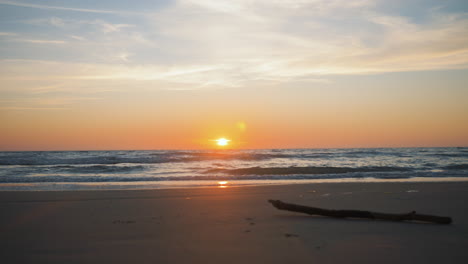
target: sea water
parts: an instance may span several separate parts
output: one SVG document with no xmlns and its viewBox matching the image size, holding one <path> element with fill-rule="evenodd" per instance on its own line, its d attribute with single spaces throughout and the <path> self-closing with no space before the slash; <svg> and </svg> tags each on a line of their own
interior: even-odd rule
<svg viewBox="0 0 468 264">
<path fill-rule="evenodd" d="M 224 187 L 231 186 L 313 182 L 374 181 L 439 181 L 468 180 L 468 148 L 376 148 L 372 149 L 276 149 L 254 150 L 165 150 L 143 151 L 76 151 L 0 152 L 0 190 L 78 190 L 109 189 L 131 189 L 220 186 L 220 181 Z"/>
</svg>

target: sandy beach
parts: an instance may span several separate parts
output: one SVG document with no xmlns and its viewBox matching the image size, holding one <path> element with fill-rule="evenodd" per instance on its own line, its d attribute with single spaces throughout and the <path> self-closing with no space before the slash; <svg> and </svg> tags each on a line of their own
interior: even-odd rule
<svg viewBox="0 0 468 264">
<path fill-rule="evenodd" d="M 286 185 L 247 187 L 173 189 L 157 190 L 39 192 L 0 192 L 0 231 L 1 237 L 0 254 L 2 263 L 466 263 L 468 253 L 468 183 L 324 183 L 320 184 Z M 279 199 L 287 202 L 332 209 L 356 209 L 395 213 L 401 213 L 415 210 L 420 213 L 451 216 L 454 222 L 450 225 L 316 217 L 278 210 L 267 203 L 267 199 Z"/>
</svg>

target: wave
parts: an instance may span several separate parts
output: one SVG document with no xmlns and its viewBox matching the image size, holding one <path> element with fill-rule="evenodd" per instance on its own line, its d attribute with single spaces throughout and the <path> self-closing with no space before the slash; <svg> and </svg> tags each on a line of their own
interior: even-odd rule
<svg viewBox="0 0 468 264">
<path fill-rule="evenodd" d="M 21 165 L 25 166 L 48 165 L 84 165 L 88 164 L 105 165 L 113 165 L 125 163 L 134 163 L 138 164 L 149 163 L 160 163 L 165 161 L 155 158 L 130 158 L 108 157 L 94 157 L 90 158 L 50 158 L 44 159 L 34 158 L 12 159 L 6 159 L 0 161 L 0 165 Z"/>
<path fill-rule="evenodd" d="M 114 153 L 110 152 L 33 152 L 25 154 L 12 153 L 8 155 L 4 153 L 0 158 L 0 165 L 22 165 L 26 166 L 43 165 L 85 165 L 94 164 L 99 165 L 134 164 L 153 164 L 175 162 L 190 162 L 201 161 L 220 160 L 225 161 L 230 160 L 253 161 L 259 161 L 280 158 L 291 158 L 290 154 L 270 153 L 238 152 L 230 151 L 209 152 L 201 151 L 167 151 L 159 153 L 148 153 L 144 151 L 132 152 Z"/>
<path fill-rule="evenodd" d="M 46 176 L 18 177 L 0 177 L 0 183 L 99 183 L 138 182 L 149 182 L 172 181 L 213 181 L 217 182 L 221 180 L 224 181 L 249 180 L 306 180 L 329 179 L 337 179 L 352 178 L 356 179 L 373 177 L 371 178 L 391 179 L 410 178 L 410 175 L 382 175 L 376 174 L 372 175 L 360 174 L 353 174 L 343 177 L 337 174 L 317 175 L 307 175 L 296 174 L 286 176 L 282 175 L 226 175 L 222 176 L 218 175 L 196 176 L 175 176 L 161 177 L 149 176 L 135 177 L 125 176 L 121 177 L 91 176 L 66 176 L 62 175 Z"/>
<path fill-rule="evenodd" d="M 65 171 L 71 173 L 124 173 L 144 170 L 147 167 L 143 166 L 124 166 L 106 165 L 102 165 L 80 166 L 74 166 L 66 165 L 64 166 L 53 166 L 45 168 L 60 171 Z"/>
<path fill-rule="evenodd" d="M 218 161 L 243 161 L 247 162 L 264 161 L 270 161 L 274 159 L 278 159 L 289 160 L 292 164 L 298 160 L 305 161 L 348 160 L 355 162 L 359 159 L 380 160 L 388 160 L 396 162 L 400 162 L 398 158 L 409 158 L 413 157 L 429 162 L 441 160 L 441 159 L 460 158 L 468 157 L 467 149 L 455 149 L 449 148 L 447 149 L 335 149 L 315 149 L 277 150 L 187 150 L 149 151 L 82 151 L 28 152 L 0 152 L 0 166 L 10 166 L 21 165 L 25 166 L 48 165 L 105 165 L 128 164 L 149 164 Z"/>
<path fill-rule="evenodd" d="M 293 155 L 283 154 L 261 153 L 241 152 L 237 152 L 221 151 L 219 152 L 179 152 L 171 154 L 170 161 L 175 162 L 205 161 L 210 160 L 233 160 L 254 161 L 258 161 L 279 158 L 291 158 Z"/>
<path fill-rule="evenodd" d="M 387 179 L 405 179 L 415 177 L 422 177 L 426 178 L 439 177 L 466 177 L 466 173 L 463 171 L 458 172 L 452 171 L 431 172 L 397 167 L 362 167 L 358 168 L 340 167 L 297 167 L 275 168 L 265 168 L 255 167 L 240 169 L 213 169 L 205 171 L 204 174 L 183 174 L 171 172 L 166 173 L 150 174 L 140 173 L 136 174 L 130 173 L 114 173 L 108 174 L 90 172 L 95 169 L 112 169 L 110 168 L 99 168 L 103 166 L 90 166 L 77 174 L 66 171 L 60 172 L 56 170 L 54 174 L 40 173 L 21 175 L 17 173 L 6 174 L 0 177 L 0 183 L 108 183 L 131 182 L 157 182 L 204 181 L 213 181 L 260 180 L 274 181 L 279 180 L 309 180 L 332 179 L 360 179 L 364 178 Z M 140 169 L 143 167 L 129 167 L 123 166 L 119 169 L 126 170 Z M 60 169 L 70 169 L 67 165 Z"/>
<path fill-rule="evenodd" d="M 455 164 L 453 165 L 445 166 L 444 169 L 451 170 L 468 170 L 468 164 Z"/>
<path fill-rule="evenodd" d="M 271 167 L 267 168 L 257 167 L 248 167 L 250 168 L 228 169 L 211 169 L 204 172 L 206 174 L 220 173 L 224 174 L 235 175 L 282 175 L 305 174 L 341 174 L 345 173 L 366 172 L 399 172 L 408 171 L 411 169 L 400 167 L 362 167 L 358 168 L 344 167 Z"/>
<path fill-rule="evenodd" d="M 372 150 L 366 150 L 350 151 L 345 152 L 342 154 L 351 155 L 374 155 L 379 154 L 382 152 L 378 150 L 374 150 L 370 149 Z"/>
<path fill-rule="evenodd" d="M 468 153 L 464 152 L 466 153 L 433 153 L 428 155 L 430 155 L 438 157 L 451 158 L 456 158 L 460 157 L 461 158 L 468 157 Z"/>
</svg>

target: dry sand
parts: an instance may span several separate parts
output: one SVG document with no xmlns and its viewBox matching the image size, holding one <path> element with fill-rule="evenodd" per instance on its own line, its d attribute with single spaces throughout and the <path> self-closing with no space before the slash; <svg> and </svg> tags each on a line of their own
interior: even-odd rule
<svg viewBox="0 0 468 264">
<path fill-rule="evenodd" d="M 316 184 L 230 188 L 115 191 L 21 192 L 0 192 L 0 263 L 394 263 L 466 263 L 468 256 L 468 183 L 345 183 L 325 184 Z M 358 209 L 397 213 L 415 210 L 421 213 L 451 216 L 455 222 L 449 225 L 392 222 L 352 219 L 338 219 L 315 217 L 277 210 L 267 203 L 267 199 L 279 199 L 288 202 L 333 209 Z"/>
</svg>

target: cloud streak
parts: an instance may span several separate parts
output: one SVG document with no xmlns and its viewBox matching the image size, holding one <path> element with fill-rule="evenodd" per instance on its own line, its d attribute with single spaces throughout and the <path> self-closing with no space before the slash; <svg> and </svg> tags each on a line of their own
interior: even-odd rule
<svg viewBox="0 0 468 264">
<path fill-rule="evenodd" d="M 30 8 L 42 9 L 49 10 L 61 10 L 65 11 L 82 12 L 90 13 L 109 14 L 131 14 L 128 12 L 121 11 L 105 10 L 92 9 L 78 8 L 67 7 L 55 6 L 37 4 L 27 3 L 12 1 L 8 1 L 0 0 L 0 4 L 14 6 Z"/>
<path fill-rule="evenodd" d="M 27 39 L 15 38 L 17 39 L 12 39 L 13 41 L 24 42 L 38 44 L 65 44 L 66 42 L 67 41 L 59 40 L 53 40 L 35 39 Z"/>
<path fill-rule="evenodd" d="M 157 16 L 155 20 L 165 30 L 165 34 L 192 44 L 195 53 L 205 54 L 207 59 L 218 62 L 225 61 L 242 64 L 253 59 L 257 60 L 261 66 L 256 69 L 260 73 L 268 72 L 263 65 L 270 65 L 270 72 L 280 76 L 284 74 L 290 76 L 344 74 L 361 74 L 400 71 L 463 68 L 467 66 L 466 48 L 468 43 L 468 19 L 464 16 L 452 19 L 451 23 L 445 23 L 435 18 L 423 25 L 412 23 L 403 17 L 386 15 L 372 11 L 374 1 L 291 1 L 283 2 L 255 1 L 253 5 L 248 1 L 240 1 L 233 5 L 228 1 L 183 1 L 177 6 Z M 327 18 L 331 14 L 340 15 L 344 10 L 349 16 L 342 18 Z M 347 27 L 346 23 L 354 23 L 362 27 Z M 181 15 L 184 19 L 177 19 L 177 14 Z"/>
<path fill-rule="evenodd" d="M 117 80 L 141 82 L 146 81 L 164 82 L 164 86 L 199 88 L 214 87 L 247 87 L 255 82 L 282 84 L 296 81 L 307 82 L 328 82 L 335 75 L 356 75 L 394 72 L 468 68 L 468 15 L 464 13 L 445 13 L 438 9 L 426 10 L 427 18 L 423 23 L 416 23 L 407 17 L 387 14 L 376 8 L 379 2 L 370 0 L 329 1 L 321 0 L 255 1 L 193 0 L 181 0 L 167 7 L 141 17 L 144 23 L 126 20 L 109 22 L 98 19 L 66 19 L 55 16 L 27 21 L 29 24 L 52 27 L 63 31 L 64 40 L 19 37 L 6 32 L 0 36 L 14 40 L 56 47 L 76 54 L 77 62 L 54 60 L 1 60 L 0 80 L 69 80 L 106 81 Z M 18 2 L 0 0 L 0 2 L 14 5 Z M 61 7 L 37 7 L 33 4 L 34 8 L 56 9 Z M 93 31 L 83 29 L 86 25 L 94 27 Z"/>
</svg>

